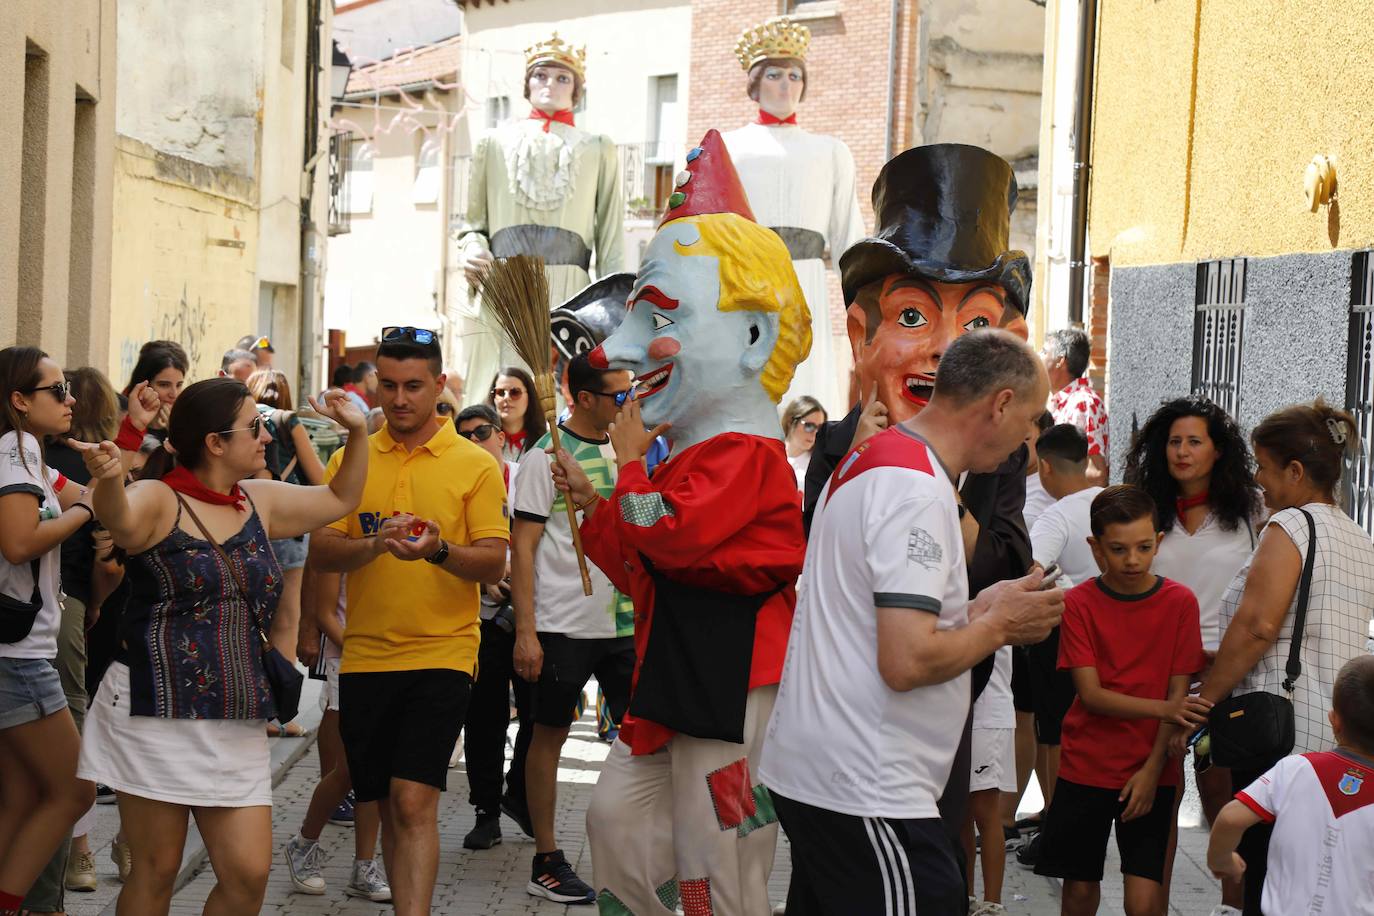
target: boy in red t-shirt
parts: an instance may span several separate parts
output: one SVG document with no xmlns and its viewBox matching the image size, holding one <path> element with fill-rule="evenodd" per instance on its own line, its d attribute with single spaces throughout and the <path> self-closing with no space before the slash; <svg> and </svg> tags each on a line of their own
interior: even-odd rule
<svg viewBox="0 0 1374 916">
<path fill-rule="evenodd" d="M 1071 671 L 1077 696 L 1063 722 L 1061 767 L 1043 830 L 1042 849 L 1035 873 L 1064 879 L 1061 913 L 1065 916 L 1097 913 L 1108 837 L 1115 823 L 1125 889 L 1123 905 L 1127 916 L 1165 911 L 1164 867 L 1181 769 L 1167 760 L 1168 730 L 1161 723 L 1186 723 L 1184 707 L 1191 675 L 1204 667 L 1197 600 L 1188 588 L 1149 572 L 1159 541 L 1154 502 L 1142 489 L 1118 485 L 1103 490 L 1091 502 L 1091 547 L 1103 574 L 1068 591 L 1061 629 L 1058 668 Z"/>
</svg>

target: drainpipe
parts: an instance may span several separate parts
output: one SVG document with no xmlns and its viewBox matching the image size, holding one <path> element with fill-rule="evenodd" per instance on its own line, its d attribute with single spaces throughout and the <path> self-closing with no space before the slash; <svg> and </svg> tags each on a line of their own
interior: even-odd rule
<svg viewBox="0 0 1374 916">
<path fill-rule="evenodd" d="M 1068 316 L 1070 323 L 1081 324 L 1084 316 L 1084 304 L 1089 183 L 1090 177 L 1092 115 L 1092 95 L 1094 76 L 1096 21 L 1098 0 L 1080 0 L 1079 29 L 1077 56 L 1077 78 L 1074 126 L 1074 149 L 1072 207 L 1073 219 L 1071 236 Z"/>
<path fill-rule="evenodd" d="M 902 0 L 892 0 L 890 16 L 888 78 L 886 109 L 886 128 L 884 161 L 891 159 L 894 151 L 895 101 L 897 76 L 898 26 Z"/>
</svg>

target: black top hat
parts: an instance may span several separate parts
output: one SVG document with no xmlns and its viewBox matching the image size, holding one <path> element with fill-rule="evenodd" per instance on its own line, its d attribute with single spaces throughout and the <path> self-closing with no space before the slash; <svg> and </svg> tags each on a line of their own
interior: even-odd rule
<svg viewBox="0 0 1374 916">
<path fill-rule="evenodd" d="M 1011 166 L 1002 158 L 982 148 L 959 144 L 933 144 L 908 149 L 886 163 L 874 183 L 872 198 L 877 224 L 876 237 L 864 238 L 847 249 L 839 259 L 845 302 L 852 303 L 860 287 L 892 273 L 907 273 L 946 283 L 993 282 L 1007 291 L 1011 304 L 1025 314 L 1031 281 L 1029 260 L 1023 251 L 1009 249 L 1009 222 L 1018 194 Z"/>
<path fill-rule="evenodd" d="M 561 356 L 569 360 L 581 353 L 588 352 L 604 341 L 622 322 L 627 312 L 626 301 L 634 283 L 635 273 L 616 273 L 599 279 L 585 287 L 566 302 L 551 312 L 551 330 L 554 344 Z"/>
</svg>

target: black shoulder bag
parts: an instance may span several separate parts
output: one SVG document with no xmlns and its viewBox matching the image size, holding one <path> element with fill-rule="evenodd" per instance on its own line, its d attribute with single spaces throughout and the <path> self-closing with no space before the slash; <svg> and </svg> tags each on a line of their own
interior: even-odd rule
<svg viewBox="0 0 1374 916">
<path fill-rule="evenodd" d="M 1210 752 L 1215 765 L 1246 771 L 1264 770 L 1289 754 L 1295 746 L 1295 718 L 1291 696 L 1295 682 L 1301 673 L 1300 649 L 1303 637 L 1316 550 L 1316 529 L 1313 517 L 1304 509 L 1298 508 L 1308 522 L 1309 546 L 1299 582 L 1291 643 L 1282 686 L 1288 697 L 1280 696 L 1262 690 L 1228 697 L 1215 705 L 1209 714 Z"/>
<path fill-rule="evenodd" d="M 40 591 L 40 558 L 34 558 L 29 565 L 33 579 L 33 588 L 31 596 L 27 602 L 10 596 L 0 592 L 0 643 L 11 644 L 21 641 L 28 636 L 44 603 Z"/>
<path fill-rule="evenodd" d="M 249 606 L 254 626 L 261 641 L 261 654 L 263 667 L 275 708 L 277 719 L 284 724 L 295 718 L 299 711 L 299 705 L 305 677 L 296 666 L 272 646 L 259 616 L 252 610 L 253 606 L 248 591 L 223 547 L 213 537 L 179 492 L 175 494 L 179 502 L 204 535 L 205 539 L 215 548 L 228 569 L 234 586 L 242 600 Z"/>
</svg>

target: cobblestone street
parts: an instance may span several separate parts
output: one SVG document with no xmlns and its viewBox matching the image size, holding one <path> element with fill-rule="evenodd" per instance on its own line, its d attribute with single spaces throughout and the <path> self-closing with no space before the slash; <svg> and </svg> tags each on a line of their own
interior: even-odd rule
<svg viewBox="0 0 1374 916">
<path fill-rule="evenodd" d="M 474 822 L 462 762 L 450 772 L 449 790 L 442 798 L 440 812 L 440 865 L 434 912 L 446 916 L 518 916 L 522 914 L 591 913 L 590 908 L 566 907 L 532 897 L 525 891 L 534 844 L 507 817 L 502 820 L 504 843 L 490 851 L 474 852 L 462 848 L 462 839 Z M 274 767 L 285 771 L 275 788 L 274 828 L 275 856 L 263 916 L 355 916 L 391 913 L 390 906 L 348 898 L 342 890 L 348 880 L 353 846 L 352 829 L 327 826 L 321 838 L 326 855 L 323 873 L 330 890 L 323 896 L 294 895 L 280 854 L 283 844 L 298 828 L 320 772 L 314 745 L 305 739 L 274 740 Z M 585 838 L 584 815 L 608 746 L 596 738 L 594 716 L 590 714 L 575 724 L 560 765 L 558 835 L 569 860 L 585 879 L 592 880 L 590 853 Z M 1171 915 L 1206 916 L 1217 901 L 1216 884 L 1205 872 L 1206 832 L 1194 825 L 1180 830 L 1180 848 L 1174 876 Z M 116 822 L 114 806 L 100 807 L 99 825 L 93 839 L 101 887 L 95 894 L 68 894 L 68 912 L 74 916 L 114 916 L 114 899 L 119 890 L 108 850 Z M 1017 866 L 1010 855 L 1003 898 L 1009 912 L 1021 916 L 1051 916 L 1059 911 L 1057 884 Z M 212 871 L 205 862 L 174 896 L 173 916 L 198 915 L 215 881 Z M 1103 892 L 1103 914 L 1119 914 L 1121 889 L 1114 843 L 1109 849 Z M 771 882 L 771 896 L 776 904 L 784 901 L 792 864 L 784 837 L 779 847 Z M 300 722 L 312 727 L 317 721 L 316 682 L 309 682 Z M 1198 822 L 1193 795 L 1186 799 L 1181 820 L 1186 826 Z M 1025 801 L 1029 808 L 1039 805 L 1033 789 Z"/>
</svg>

